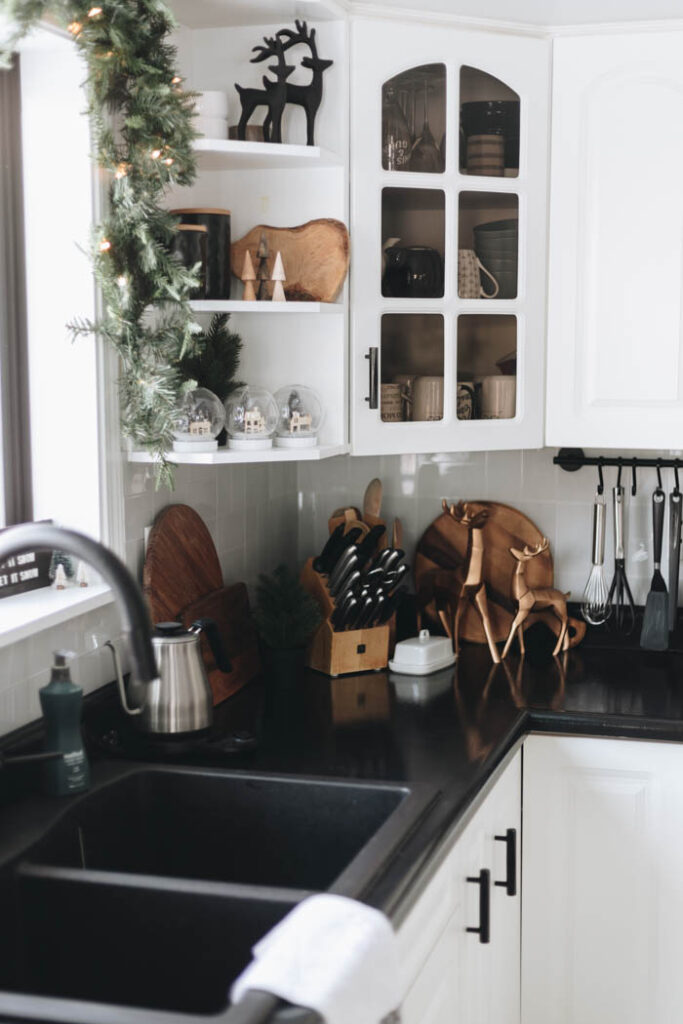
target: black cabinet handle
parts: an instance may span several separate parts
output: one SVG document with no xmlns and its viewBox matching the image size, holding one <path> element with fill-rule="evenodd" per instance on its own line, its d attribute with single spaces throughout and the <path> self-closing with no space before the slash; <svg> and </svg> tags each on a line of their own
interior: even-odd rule
<svg viewBox="0 0 683 1024">
<path fill-rule="evenodd" d="M 517 875 L 517 830 L 514 828 L 509 828 L 504 835 L 496 835 L 494 840 L 506 843 L 506 874 L 507 876 L 505 881 L 497 881 L 493 884 L 505 888 L 508 896 L 516 897 L 517 891 L 516 881 Z"/>
<path fill-rule="evenodd" d="M 467 883 L 479 884 L 479 927 L 466 927 L 466 932 L 478 934 L 480 943 L 490 943 L 490 871 L 487 869 L 481 869 L 479 875 L 467 878 Z"/>
<path fill-rule="evenodd" d="M 370 409 L 378 409 L 378 347 L 370 347 L 365 357 L 369 362 L 369 394 L 365 399 L 369 404 Z"/>
</svg>

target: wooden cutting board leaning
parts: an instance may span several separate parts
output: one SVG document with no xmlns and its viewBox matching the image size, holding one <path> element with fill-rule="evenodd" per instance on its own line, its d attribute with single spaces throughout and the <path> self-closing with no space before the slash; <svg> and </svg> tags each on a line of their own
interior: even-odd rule
<svg viewBox="0 0 683 1024">
<path fill-rule="evenodd" d="M 213 540 L 202 518 L 189 506 L 177 504 L 168 506 L 159 513 L 150 534 L 143 572 L 143 591 L 148 602 L 153 623 L 165 621 L 177 621 L 188 627 L 198 618 L 210 618 L 216 620 L 224 647 L 232 665 L 232 670 L 227 673 L 218 669 L 207 641 L 202 636 L 201 647 L 215 705 L 242 687 L 261 670 L 256 629 L 251 617 L 246 586 L 243 582 L 224 587 L 222 571 Z"/>
<path fill-rule="evenodd" d="M 334 302 L 340 293 L 348 272 L 350 253 L 349 235 L 346 226 L 338 220 L 323 218 L 295 227 L 280 228 L 267 225 L 258 225 L 231 246 L 231 271 L 237 278 L 241 277 L 245 253 L 248 249 L 256 267 L 256 254 L 262 235 L 265 234 L 273 261 L 279 250 L 281 254 L 286 280 L 284 286 L 287 301 L 313 301 L 329 303 Z"/>
</svg>

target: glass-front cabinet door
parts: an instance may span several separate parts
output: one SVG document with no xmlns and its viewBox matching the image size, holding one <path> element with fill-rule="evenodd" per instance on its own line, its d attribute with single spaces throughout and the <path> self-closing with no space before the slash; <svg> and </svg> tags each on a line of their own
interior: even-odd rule
<svg viewBox="0 0 683 1024">
<path fill-rule="evenodd" d="M 546 272 L 546 199 L 550 46 L 545 40 L 386 20 L 358 19 L 352 27 L 352 257 L 351 440 L 354 454 L 503 449 L 542 446 L 543 439 Z"/>
</svg>

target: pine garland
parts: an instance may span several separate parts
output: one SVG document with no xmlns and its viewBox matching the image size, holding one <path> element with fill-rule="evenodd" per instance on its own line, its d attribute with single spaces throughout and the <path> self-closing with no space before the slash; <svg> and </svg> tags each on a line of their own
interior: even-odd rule
<svg viewBox="0 0 683 1024">
<path fill-rule="evenodd" d="M 201 328 L 194 320 L 189 304 L 189 293 L 196 283 L 195 275 L 169 253 L 178 221 L 159 205 L 169 185 L 190 185 L 197 174 L 193 150 L 193 94 L 185 91 L 175 69 L 176 51 L 166 40 L 177 22 L 162 0 L 3 0 L 3 8 L 13 32 L 0 46 L 0 67 L 9 65 L 18 41 L 43 18 L 50 14 L 69 30 L 87 63 L 88 112 L 93 126 L 97 163 L 110 175 L 109 206 L 105 219 L 93 229 L 92 252 L 93 269 L 103 296 L 103 313 L 97 321 L 78 319 L 69 325 L 73 336 L 98 335 L 113 345 L 120 358 L 120 389 L 123 433 L 137 446 L 146 447 L 156 459 L 158 483 L 172 485 L 173 471 L 164 454 L 172 445 L 172 415 L 183 380 L 178 361 L 199 351 Z M 149 314 L 150 306 L 162 307 L 159 313 Z"/>
</svg>

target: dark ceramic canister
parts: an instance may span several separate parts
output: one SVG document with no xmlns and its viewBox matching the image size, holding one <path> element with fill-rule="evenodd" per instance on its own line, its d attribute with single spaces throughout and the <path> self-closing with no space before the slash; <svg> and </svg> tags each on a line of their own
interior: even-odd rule
<svg viewBox="0 0 683 1024">
<path fill-rule="evenodd" d="M 200 263 L 199 286 L 190 293 L 190 299 L 204 299 L 206 291 L 208 231 L 204 226 L 193 224 L 180 224 L 172 242 L 172 252 L 176 253 L 185 267 L 189 269 Z"/>
<path fill-rule="evenodd" d="M 170 212 L 180 217 L 183 224 L 192 224 L 204 226 L 208 233 L 207 256 L 207 268 L 205 298 L 222 300 L 230 298 L 231 282 L 230 254 L 231 250 L 231 219 L 229 210 L 204 208 L 193 208 L 191 209 L 177 209 Z"/>
</svg>

